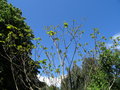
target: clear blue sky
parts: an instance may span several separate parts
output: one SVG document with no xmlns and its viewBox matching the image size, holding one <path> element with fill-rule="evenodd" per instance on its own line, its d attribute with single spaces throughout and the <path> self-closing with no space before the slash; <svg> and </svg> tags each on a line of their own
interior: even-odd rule
<svg viewBox="0 0 120 90">
<path fill-rule="evenodd" d="M 85 30 L 91 30 L 91 28 L 97 27 L 106 35 L 113 35 L 120 32 L 120 0 L 28 0 L 7 0 L 15 6 L 21 9 L 23 13 L 23 16 L 27 18 L 26 22 L 29 24 L 34 31 L 34 33 L 36 36 L 39 32 L 40 36 L 44 37 L 44 35 L 43 26 L 50 25 L 55 25 L 63 23 L 64 21 L 68 21 L 69 23 L 73 19 L 78 20 L 76 21 L 85 25 Z M 83 19 L 86 19 L 84 22 Z"/>
</svg>

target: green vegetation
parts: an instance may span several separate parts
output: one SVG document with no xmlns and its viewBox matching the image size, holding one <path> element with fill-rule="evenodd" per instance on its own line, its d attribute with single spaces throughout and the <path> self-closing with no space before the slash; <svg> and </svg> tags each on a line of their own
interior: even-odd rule
<svg viewBox="0 0 120 90">
<path fill-rule="evenodd" d="M 37 69 L 41 67 L 38 65 L 38 62 L 36 62 L 30 58 L 32 47 L 33 49 L 33 45 L 31 41 L 32 40 L 34 36 L 29 26 L 24 22 L 25 18 L 21 16 L 22 14 L 22 13 L 19 9 L 14 7 L 10 4 L 9 4 L 4 0 L 0 0 L 0 90 L 32 90 L 38 88 L 39 88 L 43 85 L 45 85 L 45 83 L 40 82 L 36 76 L 39 71 Z"/>
<path fill-rule="evenodd" d="M 108 48 L 105 43 L 107 39 L 107 38 L 103 36 L 101 38 L 101 36 L 97 28 L 94 28 L 92 34 L 90 34 L 91 39 L 93 39 L 93 49 L 87 49 L 87 46 L 90 44 L 86 42 L 85 43 L 81 43 L 82 36 L 84 32 L 85 31 L 81 30 L 82 25 L 77 24 L 75 20 L 73 20 L 72 24 L 70 24 L 66 22 L 65 21 L 61 27 L 60 25 L 54 26 L 49 26 L 45 27 L 47 35 L 49 36 L 53 43 L 52 47 L 47 47 L 41 44 L 41 38 L 34 38 L 32 31 L 29 26 L 25 23 L 24 19 L 26 18 L 22 17 L 22 12 L 17 8 L 10 4 L 8 4 L 6 0 L 0 0 L 0 90 L 120 90 L 120 50 L 116 48 L 120 45 L 119 43 L 120 41 L 120 36 L 115 39 L 110 39 L 114 41 L 112 46 Z M 59 88 L 56 86 L 58 82 L 57 82 L 53 85 L 49 86 L 44 82 L 39 81 L 38 77 L 37 76 L 38 74 L 42 76 L 43 75 L 53 78 L 60 77 L 61 81 L 61 85 Z M 32 51 L 33 48 L 35 52 L 35 60 L 31 59 Z M 41 58 L 43 54 L 45 58 L 45 59 Z M 32 40 L 36 42 L 33 45 Z"/>
</svg>

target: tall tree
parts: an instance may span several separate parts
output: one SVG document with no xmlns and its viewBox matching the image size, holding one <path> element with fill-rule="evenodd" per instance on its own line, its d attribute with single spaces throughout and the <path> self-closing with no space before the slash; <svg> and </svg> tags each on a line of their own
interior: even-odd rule
<svg viewBox="0 0 120 90">
<path fill-rule="evenodd" d="M 83 90 L 84 84 L 84 78 L 82 73 L 82 69 L 75 64 L 74 64 L 72 69 L 69 73 L 68 71 L 68 74 L 65 79 L 62 80 L 61 85 L 61 90 Z"/>
<path fill-rule="evenodd" d="M 39 89 L 42 85 L 46 85 L 45 84 L 40 82 L 37 77 L 38 69 L 40 67 L 38 62 L 36 62 L 30 58 L 32 47 L 33 49 L 33 45 L 31 41 L 33 39 L 34 35 L 33 36 L 32 31 L 30 28 L 25 22 L 25 18 L 23 17 L 22 16 L 22 11 L 21 13 L 20 9 L 16 8 L 11 4 L 8 4 L 6 0 L 0 0 L 0 89 L 3 90 L 28 90 Z"/>
</svg>

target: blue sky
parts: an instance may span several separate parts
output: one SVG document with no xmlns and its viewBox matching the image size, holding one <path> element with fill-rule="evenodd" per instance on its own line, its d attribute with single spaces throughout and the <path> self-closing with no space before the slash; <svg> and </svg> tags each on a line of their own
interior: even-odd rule
<svg viewBox="0 0 120 90">
<path fill-rule="evenodd" d="M 73 20 L 73 19 L 77 20 L 77 22 L 84 24 L 84 26 L 86 31 L 90 30 L 95 27 L 99 28 L 101 32 L 108 36 L 115 35 L 113 34 L 119 33 L 120 29 L 120 1 L 118 0 L 28 0 L 7 0 L 15 6 L 21 9 L 23 13 L 23 16 L 27 18 L 26 21 L 31 27 L 34 31 L 35 36 L 36 35 L 38 34 L 43 37 L 44 37 L 45 34 L 43 30 L 43 27 L 47 25 L 53 25 L 62 24 L 64 21 L 69 22 Z"/>
</svg>

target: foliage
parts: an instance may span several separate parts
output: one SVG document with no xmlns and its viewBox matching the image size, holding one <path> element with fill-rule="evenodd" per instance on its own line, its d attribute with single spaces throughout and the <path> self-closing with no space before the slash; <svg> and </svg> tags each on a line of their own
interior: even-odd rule
<svg viewBox="0 0 120 90">
<path fill-rule="evenodd" d="M 74 74 L 72 74 L 74 67 L 73 68 L 68 74 L 66 78 L 61 81 L 66 83 L 62 83 L 61 89 L 64 90 L 97 90 L 119 90 L 120 79 L 119 74 L 120 73 L 119 69 L 120 61 L 119 63 L 120 54 L 119 50 L 115 48 L 119 45 L 119 39 L 118 37 L 116 42 L 116 40 L 113 40 L 114 42 L 113 46 L 112 46 L 109 48 L 106 47 L 105 42 L 99 40 L 108 40 L 103 36 L 102 35 L 101 39 L 98 38 L 98 34 L 100 34 L 98 30 L 99 29 L 94 28 L 93 31 L 95 31 L 91 34 L 90 35 L 94 40 L 94 49 L 89 51 L 85 50 L 85 51 L 88 56 L 89 57 L 83 59 L 82 67 L 81 71 L 74 69 L 80 74 L 76 74 L 74 71 Z M 78 80 L 76 81 L 75 77 L 76 78 L 77 76 Z M 80 82 L 81 80 L 82 82 L 82 83 Z M 70 84 L 68 83 L 72 83 L 72 84 Z M 77 83 L 75 84 L 73 84 L 73 83 Z M 78 68 L 80 69 L 79 66 Z M 74 88 L 77 87 L 79 88 Z"/>
<path fill-rule="evenodd" d="M 119 68 L 120 64 L 120 56 L 119 58 L 120 54 L 118 50 L 114 50 L 106 49 L 106 51 L 105 49 L 101 55 L 100 53 L 100 60 L 101 66 L 103 70 L 107 75 L 106 81 L 107 80 L 108 81 L 110 86 L 112 86 L 109 88 L 112 88 L 114 90 L 114 89 L 118 89 L 119 90 L 120 88 L 118 84 L 120 83 L 118 83 L 120 79 L 119 74 L 120 76 L 120 66 Z"/>
<path fill-rule="evenodd" d="M 40 82 L 37 77 L 38 69 L 41 67 L 37 64 L 39 63 L 34 61 L 30 58 L 32 47 L 33 49 L 33 45 L 31 41 L 32 40 L 34 36 L 32 33 L 32 31 L 29 26 L 25 23 L 24 19 L 26 18 L 22 17 L 22 12 L 17 8 L 16 8 L 10 4 L 8 4 L 6 0 L 0 0 L 0 51 L 0 89 L 3 90 L 24 90 L 28 89 L 30 90 L 34 89 L 38 89 L 38 87 L 43 87 L 41 86 L 46 84 Z"/>
<path fill-rule="evenodd" d="M 72 69 L 68 74 L 66 78 L 62 80 L 61 86 L 61 90 L 80 90 L 84 88 L 83 85 L 84 87 L 84 78 L 82 73 L 82 69 L 75 64 L 74 65 Z"/>
</svg>

